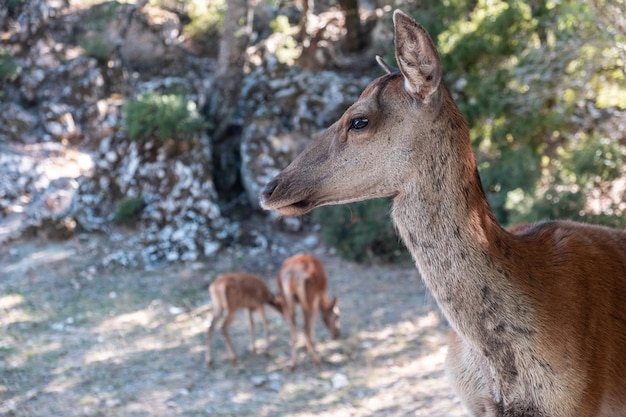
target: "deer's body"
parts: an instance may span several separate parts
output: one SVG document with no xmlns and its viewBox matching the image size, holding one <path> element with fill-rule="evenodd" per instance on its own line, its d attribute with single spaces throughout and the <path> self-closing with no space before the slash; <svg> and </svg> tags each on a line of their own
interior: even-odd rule
<svg viewBox="0 0 626 417">
<path fill-rule="evenodd" d="M 392 217 L 423 278 L 453 329 L 446 367 L 454 389 L 473 416 L 530 417 L 626 417 L 626 231 L 562 221 L 523 225 L 506 232 L 498 223 L 487 202 L 479 178 L 465 120 L 441 80 L 441 63 L 433 42 L 423 28 L 401 12 L 394 13 L 396 55 L 400 70 L 375 79 L 342 117 L 318 141 L 300 155 L 262 191 L 264 208 L 278 210 L 285 215 L 299 215 L 324 204 L 337 204 L 380 197 L 393 197 Z"/>
<path fill-rule="evenodd" d="M 313 340 L 316 316 L 319 311 L 326 326 L 334 340 L 340 336 L 339 319 L 339 313 L 337 305 L 337 296 L 330 301 L 327 295 L 327 277 L 323 263 L 318 259 L 312 256 L 303 254 L 293 256 L 285 260 L 281 268 L 278 279 L 278 286 L 280 294 L 284 302 L 283 314 L 291 329 L 291 370 L 295 369 L 297 362 L 297 352 L 298 330 L 295 317 L 296 308 L 298 304 L 302 312 L 306 348 L 314 364 L 319 367 L 321 362 L 315 350 Z"/>
<path fill-rule="evenodd" d="M 282 303 L 279 297 L 271 293 L 264 280 L 257 275 L 237 272 L 223 274 L 217 277 L 209 287 L 209 291 L 211 299 L 212 318 L 207 331 L 207 340 L 206 363 L 210 368 L 213 364 L 211 353 L 211 346 L 214 329 L 225 310 L 227 314 L 222 323 L 221 329 L 225 341 L 229 356 L 234 365 L 238 362 L 228 333 L 228 328 L 235 317 L 235 313 L 242 308 L 248 310 L 250 329 L 250 350 L 256 354 L 255 339 L 255 329 L 253 317 L 253 312 L 257 311 L 261 316 L 263 324 L 265 338 L 268 342 L 268 325 L 264 307 L 266 303 L 282 314 Z"/>
</svg>

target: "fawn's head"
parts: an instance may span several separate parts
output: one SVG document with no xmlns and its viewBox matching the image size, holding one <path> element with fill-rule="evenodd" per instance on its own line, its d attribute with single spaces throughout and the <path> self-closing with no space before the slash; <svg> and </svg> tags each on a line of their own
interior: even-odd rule
<svg viewBox="0 0 626 417">
<path fill-rule="evenodd" d="M 448 92 L 441 83 L 442 75 L 440 58 L 432 40 L 424 28 L 402 12 L 396 10 L 394 18 L 396 56 L 400 71 L 392 72 L 385 65 L 386 74 L 373 81 L 363 92 L 357 102 L 350 106 L 340 119 L 327 129 L 320 139 L 302 153 L 282 172 L 265 186 L 261 194 L 261 204 L 266 209 L 274 209 L 285 215 L 300 215 L 322 205 L 341 204 L 373 198 L 395 196 L 402 193 L 409 177 L 428 171 L 438 160 L 439 147 L 446 130 L 465 126 L 461 116 L 460 122 L 441 115 L 442 110 L 452 102 Z"/>
<path fill-rule="evenodd" d="M 340 312 L 337 301 L 338 301 L 337 297 L 335 296 L 332 301 L 325 305 L 324 303 L 320 303 L 320 311 L 323 321 L 325 325 L 329 331 L 333 339 L 338 339 L 340 336 Z"/>
</svg>

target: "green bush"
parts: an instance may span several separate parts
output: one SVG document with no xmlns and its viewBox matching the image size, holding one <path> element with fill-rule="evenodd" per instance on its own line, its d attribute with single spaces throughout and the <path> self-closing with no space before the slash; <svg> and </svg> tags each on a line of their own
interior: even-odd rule
<svg viewBox="0 0 626 417">
<path fill-rule="evenodd" d="M 0 50 L 0 83 L 12 82 L 16 80 L 20 74 L 22 69 L 9 51 Z"/>
<path fill-rule="evenodd" d="M 545 181 L 550 185 L 538 188 L 534 194 L 524 195 L 521 189 L 508 193 L 506 207 L 511 214 L 510 223 L 529 222 L 545 219 L 559 219 L 564 218 L 617 227 L 625 227 L 626 223 L 622 201 L 610 203 L 604 202 L 604 212 L 598 213 L 589 208 L 589 199 L 593 191 L 599 189 L 622 176 L 623 168 L 626 164 L 626 147 L 618 142 L 610 140 L 599 134 L 588 134 L 578 133 L 575 140 L 569 141 L 557 149 L 558 161 L 548 166 L 552 172 Z"/>
<path fill-rule="evenodd" d="M 77 42 L 84 50 L 86 55 L 96 59 L 102 64 L 109 60 L 115 49 L 115 43 L 105 35 L 119 14 L 122 3 L 115 1 L 106 1 L 92 6 L 87 9 L 81 19 L 81 29 L 77 34 Z"/>
<path fill-rule="evenodd" d="M 10 17 L 17 17 L 17 16 L 22 8 L 26 5 L 26 0 L 7 0 L 6 3 L 7 10 Z"/>
<path fill-rule="evenodd" d="M 112 220 L 116 223 L 129 225 L 137 221 L 142 211 L 146 207 L 146 203 L 143 198 L 139 197 L 130 197 L 122 200 L 118 203 Z"/>
<path fill-rule="evenodd" d="M 124 107 L 125 121 L 129 136 L 132 141 L 145 140 L 154 137 L 163 140 L 174 138 L 184 138 L 191 134 L 207 128 L 208 124 L 204 118 L 198 111 L 194 102 L 189 100 L 185 96 L 177 94 L 164 94 L 148 93 L 128 102 Z"/>
<path fill-rule="evenodd" d="M 585 3 L 572 0 L 531 3 L 521 0 L 478 0 L 474 2 L 424 0 L 412 12 L 431 32 L 441 53 L 446 81 L 468 123 L 487 197 L 499 220 L 505 224 L 544 218 L 571 218 L 613 222 L 610 216 L 590 215 L 587 199 L 591 191 L 620 175 L 621 159 L 619 151 L 606 149 L 620 145 L 587 138 L 584 147 L 578 146 L 580 125 L 573 114 L 580 111 L 583 102 L 600 108 L 610 106 L 626 109 L 626 91 L 623 68 L 623 53 L 619 52 L 625 37 L 605 20 L 610 6 L 608 2 Z M 597 27 L 608 26 L 607 30 L 598 32 Z"/>
<path fill-rule="evenodd" d="M 274 20 L 270 22 L 270 28 L 274 34 L 280 35 L 274 38 L 273 52 L 279 63 L 290 66 L 295 65 L 302 52 L 302 49 L 295 38 L 297 32 L 297 28 L 290 25 L 288 17 L 283 15 L 279 15 Z"/>
<path fill-rule="evenodd" d="M 183 35 L 201 43 L 207 42 L 211 43 L 215 43 L 216 39 L 223 30 L 226 8 L 226 0 L 212 0 L 208 1 L 200 0 L 191 0 L 185 5 L 189 16 L 190 21 L 185 26 L 183 30 Z"/>
<path fill-rule="evenodd" d="M 111 57 L 113 50 L 113 46 L 111 43 L 107 43 L 103 36 L 100 34 L 90 34 L 90 35 L 82 37 L 80 41 L 80 45 L 84 50 L 86 55 L 96 59 L 101 62 L 105 62 Z"/>
<path fill-rule="evenodd" d="M 386 199 L 377 199 L 352 204 L 345 206 L 329 206 L 316 209 L 313 213 L 313 220 L 321 226 L 320 234 L 325 243 L 336 248 L 339 254 L 346 259 L 360 262 L 378 260 L 382 261 L 409 260 L 409 254 L 401 242 L 392 223 L 389 213 L 390 209 L 390 201 Z"/>
</svg>

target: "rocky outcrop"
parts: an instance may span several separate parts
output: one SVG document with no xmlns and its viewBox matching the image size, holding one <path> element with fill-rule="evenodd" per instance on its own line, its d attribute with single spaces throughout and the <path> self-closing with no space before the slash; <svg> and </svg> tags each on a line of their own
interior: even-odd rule
<svg viewBox="0 0 626 417">
<path fill-rule="evenodd" d="M 201 110 L 211 92 L 214 59 L 194 55 L 181 44 L 182 25 L 177 14 L 146 4 L 102 3 L 83 9 L 72 9 L 65 3 L 36 0 L 0 13 L 0 20 L 7 48 L 3 57 L 17 69 L 9 76 L 0 78 L 3 93 L 0 104 L 0 244 L 29 232 L 62 240 L 76 231 L 114 233 L 116 214 L 126 201 L 139 200 L 141 209 L 131 221 L 138 231 L 102 262 L 131 265 L 193 260 L 216 253 L 228 242 L 238 241 L 263 249 L 268 243 L 260 231 L 244 230 L 221 211 L 215 186 L 211 137 L 202 131 L 181 137 L 129 140 L 124 121 L 124 103 L 145 93 L 182 94 L 191 106 Z M 308 73 L 279 64 L 266 48 L 256 48 L 256 67 L 245 78 L 238 113 L 242 125 L 240 145 L 241 164 L 229 168 L 238 170 L 248 203 L 258 210 L 257 196 L 261 187 L 296 155 L 322 128 L 333 122 L 358 95 L 368 80 L 340 76 L 329 72 Z M 290 230 L 300 230 L 301 221 L 292 219 L 280 222 Z"/>
<path fill-rule="evenodd" d="M 120 203 L 129 198 L 141 198 L 146 205 L 136 220 L 140 233 L 109 259 L 122 264 L 153 263 L 163 261 L 192 260 L 220 249 L 221 234 L 226 230 L 211 177 L 211 140 L 202 130 L 185 138 L 152 139 L 132 143 L 125 132 L 122 107 L 126 100 L 147 92 L 166 93 L 173 90 L 185 96 L 190 105 L 201 105 L 213 64 L 211 60 L 186 55 L 177 43 L 182 25 L 175 14 L 149 6 L 138 9 L 133 5 L 110 2 L 64 13 L 41 0 L 11 11 L 18 16 L 3 15 L 3 24 L 11 58 L 20 71 L 3 85 L 3 96 L 0 102 L 0 168 L 3 172 L 0 184 L 0 244 L 29 232 L 56 238 L 69 237 L 75 230 L 110 232 L 115 212 Z"/>
</svg>

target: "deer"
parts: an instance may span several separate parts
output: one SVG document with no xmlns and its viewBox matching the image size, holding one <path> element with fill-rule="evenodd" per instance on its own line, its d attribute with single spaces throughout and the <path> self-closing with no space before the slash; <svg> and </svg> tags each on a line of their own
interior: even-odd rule
<svg viewBox="0 0 626 417">
<path fill-rule="evenodd" d="M 332 338 L 336 339 L 340 337 L 340 325 L 339 320 L 340 316 L 337 295 L 330 301 L 326 293 L 327 287 L 327 276 L 322 261 L 308 254 L 300 254 L 287 258 L 282 264 L 278 278 L 278 287 L 280 296 L 283 301 L 283 315 L 291 330 L 291 351 L 290 368 L 293 372 L 297 366 L 297 355 L 298 329 L 295 316 L 296 306 L 299 305 L 303 315 L 303 326 L 306 348 L 311 360 L 318 369 L 322 365 L 319 356 L 315 351 L 313 338 L 316 314 L 320 312 L 322 319 Z"/>
<path fill-rule="evenodd" d="M 384 63 L 385 74 L 373 80 L 343 115 L 260 191 L 261 207 L 290 217 L 304 214 L 317 207 L 384 197 L 392 198 L 391 217 L 422 278 L 449 323 L 451 335 L 444 367 L 452 387 L 471 416 L 526 417 L 626 417 L 626 231 L 565 220 L 548 220 L 507 230 L 500 225 L 485 197 L 466 122 L 442 79 L 442 63 L 434 42 L 424 27 L 399 10 L 393 11 L 395 54 L 399 69 L 392 70 Z"/>
<path fill-rule="evenodd" d="M 253 317 L 253 312 L 258 312 L 262 319 L 265 340 L 269 341 L 268 323 L 264 307 L 265 303 L 269 305 L 282 315 L 282 302 L 280 297 L 272 293 L 263 279 L 259 275 L 237 272 L 221 274 L 209 285 L 209 291 L 211 302 L 212 317 L 207 332 L 207 348 L 205 358 L 206 363 L 209 368 L 213 368 L 213 361 L 211 353 L 212 340 L 215 327 L 226 310 L 227 314 L 222 323 L 221 329 L 232 365 L 237 365 L 237 358 L 228 333 L 228 328 L 234 319 L 236 311 L 247 308 L 250 328 L 250 351 L 256 355 L 255 336 L 255 327 Z"/>
</svg>

